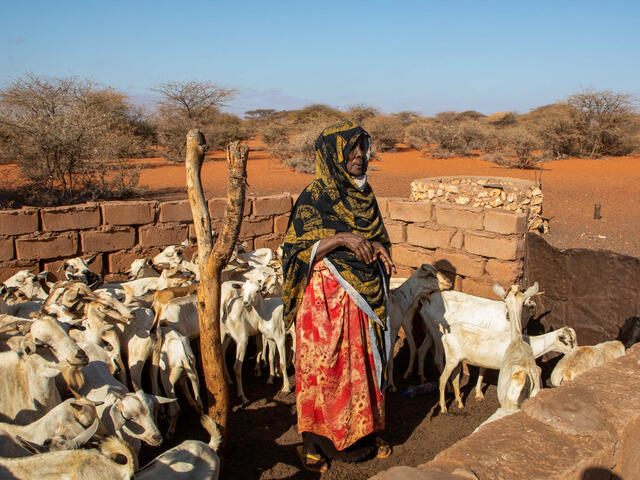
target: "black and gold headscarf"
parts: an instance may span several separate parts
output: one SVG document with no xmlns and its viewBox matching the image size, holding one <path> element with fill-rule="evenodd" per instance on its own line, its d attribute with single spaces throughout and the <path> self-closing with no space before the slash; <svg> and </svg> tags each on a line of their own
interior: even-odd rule
<svg viewBox="0 0 640 480">
<path fill-rule="evenodd" d="M 341 232 L 350 232 L 358 234 L 370 241 L 378 241 L 389 250 L 390 242 L 375 196 L 368 183 L 361 192 L 346 169 L 346 160 L 360 137 L 364 135 L 363 150 L 369 155 L 369 135 L 363 128 L 350 121 L 327 127 L 320 135 L 316 142 L 315 179 L 300 194 L 291 214 L 283 246 L 283 262 L 284 284 L 283 289 L 284 319 L 287 329 L 294 321 L 306 287 L 309 264 L 313 246 L 316 242 Z M 382 341 L 382 330 L 386 325 L 386 302 L 384 287 L 388 282 L 386 275 L 376 262 L 365 264 L 351 251 L 345 248 L 338 248 L 326 255 L 340 274 L 363 298 L 382 322 L 382 326 L 376 323 L 374 328 L 378 339 Z"/>
</svg>

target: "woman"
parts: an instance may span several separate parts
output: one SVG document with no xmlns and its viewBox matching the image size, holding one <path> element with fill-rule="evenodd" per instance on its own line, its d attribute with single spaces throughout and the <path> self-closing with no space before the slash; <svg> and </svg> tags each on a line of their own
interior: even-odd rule
<svg viewBox="0 0 640 480">
<path fill-rule="evenodd" d="M 389 275 L 396 270 L 389 253 L 390 243 L 374 194 L 366 179 L 370 150 L 369 134 L 351 121 L 326 128 L 316 142 L 315 180 L 300 193 L 291 215 L 283 247 L 284 288 L 283 293 L 285 323 L 287 328 L 296 321 L 296 393 L 298 428 L 303 437 L 303 445 L 297 449 L 306 469 L 325 472 L 328 458 L 356 461 L 375 453 L 383 459 L 392 453 L 390 447 L 374 434 L 384 429 L 384 390 L 387 378 L 386 365 L 390 347 L 386 308 Z"/>
</svg>

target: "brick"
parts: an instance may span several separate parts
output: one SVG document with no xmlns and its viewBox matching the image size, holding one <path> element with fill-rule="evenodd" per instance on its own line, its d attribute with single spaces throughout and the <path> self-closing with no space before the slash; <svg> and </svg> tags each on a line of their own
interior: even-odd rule
<svg viewBox="0 0 640 480">
<path fill-rule="evenodd" d="M 487 273 L 495 283 L 497 282 L 506 287 L 517 283 L 523 274 L 523 261 L 504 261 L 493 259 L 488 259 L 485 268 Z"/>
<path fill-rule="evenodd" d="M 143 225 L 155 222 L 156 216 L 157 202 L 151 201 L 121 201 L 117 202 L 110 202 L 102 204 L 103 223 L 109 225 Z"/>
<path fill-rule="evenodd" d="M 432 205 L 420 202 L 402 201 L 395 200 L 389 202 L 388 209 L 389 207 L 389 218 L 397 220 L 402 220 L 408 222 L 416 222 L 423 223 L 431 220 Z"/>
<path fill-rule="evenodd" d="M 104 261 L 102 253 L 95 255 L 83 255 L 82 257 L 87 263 L 90 270 L 97 274 L 103 274 Z M 64 280 L 64 275 L 62 270 L 62 266 L 65 260 L 58 260 L 51 262 L 43 262 L 42 269 L 47 271 L 58 280 Z"/>
<path fill-rule="evenodd" d="M 516 260 L 519 256 L 519 237 L 496 237 L 480 234 L 465 233 L 464 248 L 467 252 L 478 255 L 491 258 L 495 258 L 503 260 Z"/>
<path fill-rule="evenodd" d="M 394 244 L 405 243 L 407 238 L 407 228 L 406 224 L 402 222 L 398 222 L 390 220 L 385 221 L 385 226 L 389 235 L 391 243 Z"/>
<path fill-rule="evenodd" d="M 454 273 L 466 277 L 481 277 L 484 273 L 484 259 L 477 257 L 454 251 L 437 249 L 433 255 L 433 263 L 439 270 Z"/>
<path fill-rule="evenodd" d="M 226 198 L 213 198 L 208 200 L 208 207 L 210 215 L 212 219 L 220 219 L 224 218 L 225 211 L 226 207 Z M 243 214 L 245 217 L 251 215 L 252 209 L 252 199 L 248 197 L 245 197 L 245 201 L 244 210 Z"/>
<path fill-rule="evenodd" d="M 240 238 L 254 237 L 262 235 L 269 234 L 273 233 L 273 220 L 272 216 L 267 218 L 249 220 L 245 218 L 242 223 L 241 228 L 240 234 Z"/>
<path fill-rule="evenodd" d="M 37 209 L 21 209 L 19 210 L 10 210 L 0 211 L 0 235 L 15 235 L 38 232 L 39 228 L 39 217 Z"/>
<path fill-rule="evenodd" d="M 180 244 L 188 237 L 188 225 L 184 224 L 156 224 L 154 225 L 145 225 L 139 228 L 139 243 L 141 247 L 166 246 Z"/>
<path fill-rule="evenodd" d="M 477 279 L 475 278 L 463 278 L 461 282 L 461 291 L 468 294 L 490 299 L 495 300 L 500 299 L 493 292 L 493 286 L 494 282 L 486 278 Z"/>
<path fill-rule="evenodd" d="M 263 248 L 269 248 L 274 251 L 282 245 L 284 238 L 284 234 L 272 234 L 270 235 L 258 236 L 253 239 L 254 243 L 254 249 Z"/>
<path fill-rule="evenodd" d="M 161 252 L 162 248 L 158 247 L 154 247 L 146 249 L 142 249 L 138 247 L 128 251 L 115 252 L 107 255 L 106 270 L 111 273 L 116 274 L 127 271 L 131 267 L 131 263 L 136 259 L 143 258 L 151 258 Z"/>
<path fill-rule="evenodd" d="M 518 234 L 525 233 L 527 228 L 527 215 L 523 213 L 486 209 L 484 216 L 484 229 L 491 232 L 506 234 Z"/>
<path fill-rule="evenodd" d="M 101 218 L 100 209 L 98 204 L 91 204 L 93 205 L 65 207 L 41 209 L 42 231 L 56 231 L 79 230 L 93 228 L 97 227 L 101 225 Z"/>
<path fill-rule="evenodd" d="M 0 282 L 3 282 L 8 279 L 16 273 L 22 270 L 28 270 L 33 273 L 40 273 L 39 265 L 37 261 L 18 260 L 3 262 L 0 266 Z"/>
<path fill-rule="evenodd" d="M 180 201 L 161 202 L 159 206 L 159 221 L 164 223 L 168 222 L 189 223 L 193 223 L 193 218 L 189 200 L 182 200 Z"/>
<path fill-rule="evenodd" d="M 0 261 L 5 261 L 14 259 L 15 257 L 14 241 L 13 238 L 4 238 L 0 240 Z"/>
<path fill-rule="evenodd" d="M 285 214 L 289 214 L 292 209 L 292 200 L 290 195 L 287 194 L 283 195 L 258 197 L 253 200 L 253 208 L 252 215 L 259 216 L 268 216 Z"/>
<path fill-rule="evenodd" d="M 463 232 L 459 231 L 457 231 L 452 237 L 450 241 L 450 247 L 455 250 L 461 250 L 463 246 L 464 242 L 464 236 Z"/>
<path fill-rule="evenodd" d="M 68 232 L 54 235 L 50 234 L 31 238 L 16 238 L 15 245 L 18 259 L 48 259 L 70 257 L 75 256 L 78 251 L 78 238 L 75 232 Z"/>
<path fill-rule="evenodd" d="M 483 213 L 484 212 L 452 207 L 444 207 L 438 206 L 435 210 L 436 219 L 438 224 L 448 226 L 465 229 L 466 230 L 482 230 L 483 226 Z"/>
<path fill-rule="evenodd" d="M 441 248 L 448 248 L 450 244 L 450 240 L 456 230 L 450 229 L 446 229 L 426 227 L 421 227 L 410 223 L 407 227 L 407 242 L 413 245 L 432 249 Z"/>
<path fill-rule="evenodd" d="M 112 227 L 107 229 L 101 230 L 81 232 L 82 250 L 85 252 L 109 252 L 131 248 L 135 245 L 135 229 L 131 227 L 126 227 L 114 228 Z"/>
<path fill-rule="evenodd" d="M 391 252 L 394 263 L 398 266 L 418 268 L 423 264 L 428 263 L 426 264 L 432 263 L 432 252 L 428 250 L 407 245 L 402 244 L 400 245 L 394 245 Z"/>
<path fill-rule="evenodd" d="M 284 214 L 286 215 L 282 215 L 276 216 L 274 218 L 274 233 L 286 233 L 287 228 L 290 215 L 288 214 Z"/>
</svg>

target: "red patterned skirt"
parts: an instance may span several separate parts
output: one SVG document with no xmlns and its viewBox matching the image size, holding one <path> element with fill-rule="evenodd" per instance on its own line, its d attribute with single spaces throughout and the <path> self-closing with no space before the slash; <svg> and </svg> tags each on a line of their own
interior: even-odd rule
<svg viewBox="0 0 640 480">
<path fill-rule="evenodd" d="M 299 432 L 310 432 L 329 438 L 338 450 L 343 450 L 364 436 L 384 429 L 384 398 L 377 385 L 369 329 L 369 319 L 357 306 L 323 262 L 319 261 L 314 264 L 296 319 L 296 394 L 298 425 Z"/>
</svg>

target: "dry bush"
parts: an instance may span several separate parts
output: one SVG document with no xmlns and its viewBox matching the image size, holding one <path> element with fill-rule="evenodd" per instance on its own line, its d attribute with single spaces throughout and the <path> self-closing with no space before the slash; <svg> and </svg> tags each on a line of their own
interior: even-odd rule
<svg viewBox="0 0 640 480">
<path fill-rule="evenodd" d="M 376 116 L 381 114 L 378 110 L 373 107 L 363 104 L 357 104 L 348 108 L 346 112 L 347 117 L 361 126 L 365 120 Z"/>
<path fill-rule="evenodd" d="M 382 115 L 368 118 L 364 122 L 363 126 L 371 137 L 372 147 L 372 152 L 377 153 L 395 150 L 396 144 L 404 142 L 404 127 L 397 117 L 390 115 Z"/>
<path fill-rule="evenodd" d="M 227 113 L 215 113 L 217 114 L 211 115 L 203 129 L 208 145 L 215 150 L 222 150 L 226 149 L 227 145 L 233 141 L 239 141 L 249 139 L 249 129 L 248 125 L 235 115 Z"/>
<path fill-rule="evenodd" d="M 136 126 L 131 120 L 135 115 L 125 96 L 109 88 L 100 88 L 94 83 L 73 78 L 49 78 L 33 75 L 27 75 L 12 82 L 0 90 L 0 122 L 8 136 L 7 150 L 18 162 L 30 184 L 23 193 L 26 202 L 41 204 L 80 201 L 88 199 L 121 197 L 130 194 L 135 188 L 138 178 L 135 169 L 130 168 L 123 159 L 138 155 L 144 147 L 140 138 L 134 134 Z"/>
<path fill-rule="evenodd" d="M 491 138 L 491 132 L 483 122 L 470 120 L 460 121 L 451 120 L 451 116 L 447 116 L 441 115 L 437 120 L 427 127 L 427 135 L 431 143 L 435 144 L 435 148 L 432 151 L 432 155 L 439 158 L 446 158 L 456 155 L 470 156 L 477 150 L 483 150 L 487 149 Z"/>
<path fill-rule="evenodd" d="M 520 125 L 536 136 L 539 140 L 541 149 L 544 157 L 548 159 L 557 159 L 569 156 L 579 155 L 578 146 L 578 141 L 579 133 L 574 123 L 572 116 L 572 109 L 568 104 L 560 103 L 544 106 L 533 110 L 528 114 L 522 115 L 519 121 Z"/>
<path fill-rule="evenodd" d="M 409 147 L 422 151 L 427 150 L 429 147 L 430 143 L 435 143 L 431 135 L 431 129 L 435 120 L 427 118 L 420 118 L 408 125 L 405 130 L 405 141 Z"/>
<path fill-rule="evenodd" d="M 291 131 L 290 127 L 281 121 L 271 121 L 260 126 L 259 130 L 258 130 L 269 152 L 274 156 L 281 159 L 287 158 L 287 150 L 289 143 L 289 138 Z"/>
<path fill-rule="evenodd" d="M 396 117 L 402 124 L 403 126 L 407 127 L 413 123 L 418 121 L 423 118 L 418 112 L 410 111 L 400 111 L 402 112 L 393 113 L 392 116 Z"/>
<path fill-rule="evenodd" d="M 539 141 L 525 129 L 521 127 L 512 127 L 501 132 L 502 141 L 502 145 L 512 153 L 514 158 L 509 164 L 516 168 L 531 169 L 536 167 L 540 160 L 540 158 L 534 156 L 534 151 L 539 148 Z"/>
<path fill-rule="evenodd" d="M 347 115 L 343 112 L 323 104 L 315 104 L 299 110 L 294 110 L 286 112 L 285 122 L 291 127 L 291 134 L 308 130 L 309 127 L 326 126 L 342 121 L 347 120 Z"/>
<path fill-rule="evenodd" d="M 500 112 L 489 115 L 486 119 L 489 124 L 495 127 L 500 128 L 508 127 L 513 125 L 517 122 L 517 117 L 515 113 L 510 111 L 505 112 Z"/>
<path fill-rule="evenodd" d="M 306 173 L 314 173 L 315 169 L 315 143 L 322 130 L 325 127 L 316 127 L 295 135 L 287 147 L 287 156 L 285 163 L 298 171 Z"/>
<path fill-rule="evenodd" d="M 638 125 L 634 122 L 634 115 L 635 99 L 632 95 L 614 92 L 609 90 L 599 90 L 586 89 L 568 97 L 567 104 L 572 107 L 571 115 L 578 133 L 578 149 L 581 155 L 592 157 L 599 157 L 603 155 L 624 155 L 632 152 L 637 148 L 636 139 Z"/>
</svg>

